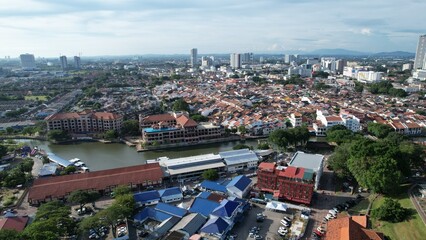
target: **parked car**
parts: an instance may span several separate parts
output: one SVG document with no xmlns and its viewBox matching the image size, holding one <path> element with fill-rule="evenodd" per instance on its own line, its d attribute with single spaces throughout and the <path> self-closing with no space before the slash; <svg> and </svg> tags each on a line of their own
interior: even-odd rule
<svg viewBox="0 0 426 240">
<path fill-rule="evenodd" d="M 286 227 L 289 227 L 290 225 L 290 223 L 284 220 L 281 220 L 280 223 Z"/>
<path fill-rule="evenodd" d="M 289 222 L 293 221 L 288 217 L 287 216 L 283 217 L 284 220 Z"/>
</svg>

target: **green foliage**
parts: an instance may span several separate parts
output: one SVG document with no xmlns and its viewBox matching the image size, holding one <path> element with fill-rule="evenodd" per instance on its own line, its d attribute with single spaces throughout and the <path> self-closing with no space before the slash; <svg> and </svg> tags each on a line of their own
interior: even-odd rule
<svg viewBox="0 0 426 240">
<path fill-rule="evenodd" d="M 404 220 L 408 217 L 409 213 L 408 209 L 402 207 L 400 203 L 398 201 L 388 198 L 387 197 L 384 201 L 383 205 L 378 208 L 373 210 L 372 212 L 372 216 L 377 219 L 387 221 L 394 223 L 400 222 Z"/>
<path fill-rule="evenodd" d="M 77 171 L 77 168 L 74 166 L 69 166 L 65 167 L 62 171 L 62 173 L 66 175 L 67 174 L 73 173 Z"/>
<path fill-rule="evenodd" d="M 208 122 L 209 118 L 204 116 L 200 114 L 195 114 L 191 116 L 191 120 L 192 119 L 197 122 Z"/>
<path fill-rule="evenodd" d="M 17 186 L 18 185 L 22 185 L 26 183 L 28 178 L 27 177 L 24 172 L 23 173 L 19 167 L 15 167 L 7 172 L 7 176 L 5 177 L 3 181 L 3 185 L 9 188 L 13 188 Z"/>
<path fill-rule="evenodd" d="M 396 89 L 392 86 L 391 82 L 386 81 L 382 81 L 380 82 L 371 84 L 369 87 L 370 92 L 373 94 L 383 94 L 392 96 L 397 97 L 405 97 L 408 95 L 407 94 L 404 90 L 400 89 Z"/>
<path fill-rule="evenodd" d="M 127 206 L 123 206 L 119 204 L 114 204 L 109 207 L 105 209 L 102 210 L 95 215 L 96 216 L 100 219 L 103 224 L 103 225 L 107 225 L 111 227 L 112 231 L 114 237 L 116 237 L 116 228 L 118 219 L 122 219 L 126 218 L 129 211 L 129 209 Z"/>
<path fill-rule="evenodd" d="M 188 112 L 190 111 L 188 103 L 182 98 L 179 99 L 173 102 L 173 106 L 172 107 L 173 111 L 184 111 Z"/>
<path fill-rule="evenodd" d="M 89 191 L 77 190 L 73 192 L 68 196 L 67 201 L 70 202 L 79 204 L 81 210 L 85 205 L 85 204 L 93 202 L 100 198 L 100 194 L 98 192 L 94 191 Z"/>
<path fill-rule="evenodd" d="M 315 84 L 314 87 L 315 90 L 322 90 L 331 88 L 331 86 L 327 85 L 326 84 L 322 82 L 319 82 Z"/>
<path fill-rule="evenodd" d="M 116 199 L 114 203 L 114 204 L 123 207 L 124 211 L 124 215 L 127 217 L 131 217 L 134 209 L 135 207 L 135 201 L 133 195 L 134 194 L 128 193 L 130 194 L 125 194 L 119 195 L 114 198 Z"/>
<path fill-rule="evenodd" d="M 208 180 L 209 180 L 213 181 L 218 179 L 219 177 L 218 172 L 214 169 L 207 169 L 209 170 L 205 170 L 202 175 L 203 179 Z"/>
<path fill-rule="evenodd" d="M 15 231 L 17 230 L 2 229 L 1 231 L 0 229 L 0 239 L 5 240 L 20 240 L 21 238 L 19 232 Z"/>
<path fill-rule="evenodd" d="M 260 150 L 265 150 L 270 149 L 270 147 L 268 143 L 266 142 L 262 142 L 264 143 L 259 143 L 257 148 Z"/>
<path fill-rule="evenodd" d="M 233 149 L 233 150 L 246 149 L 252 149 L 252 147 L 244 144 L 238 144 L 234 146 Z"/>
<path fill-rule="evenodd" d="M 48 132 L 48 138 L 50 141 L 54 141 L 56 142 L 61 141 L 65 141 L 71 139 L 71 137 L 69 133 L 65 131 L 61 130 L 52 130 Z"/>
<path fill-rule="evenodd" d="M 316 71 L 318 72 L 314 72 L 312 76 L 315 77 L 324 78 L 328 78 L 329 74 L 329 73 L 322 71 Z"/>
<path fill-rule="evenodd" d="M 243 125 L 242 125 L 238 127 L 238 131 L 241 135 L 245 135 L 247 132 L 247 130 L 245 126 Z"/>
<path fill-rule="evenodd" d="M 127 120 L 123 122 L 123 125 L 121 131 L 122 135 L 127 136 L 138 136 L 141 134 L 139 130 L 139 121 L 137 120 Z"/>
<path fill-rule="evenodd" d="M 364 88 L 364 85 L 363 84 L 359 82 L 355 82 L 355 86 L 354 88 L 355 92 L 359 92 L 359 93 L 363 92 Z"/>
<path fill-rule="evenodd" d="M 26 108 L 19 108 L 19 109 L 11 111 L 5 113 L 5 116 L 9 118 L 13 118 L 18 117 L 23 114 L 27 112 L 29 110 Z"/>
<path fill-rule="evenodd" d="M 350 155 L 350 144 L 346 143 L 348 144 L 343 144 L 336 148 L 333 154 L 329 157 L 328 162 L 329 167 L 334 170 L 334 171 L 339 178 L 344 178 L 351 177 L 352 175 L 348 168 L 347 161 L 349 159 Z"/>
<path fill-rule="evenodd" d="M 7 152 L 7 147 L 3 145 L 0 145 L 0 158 L 1 158 L 5 156 L 6 156 Z"/>
<path fill-rule="evenodd" d="M 283 130 L 284 129 L 278 129 L 272 132 L 269 136 L 269 141 L 277 146 L 282 149 L 286 148 L 290 145 L 298 146 L 299 145 L 304 145 L 308 141 L 310 136 L 307 127 L 303 126 L 299 127 L 287 129 Z"/>
<path fill-rule="evenodd" d="M 111 129 L 109 130 L 104 133 L 104 137 L 107 139 L 114 139 L 118 137 L 118 134 L 116 130 Z"/>
<path fill-rule="evenodd" d="M 328 142 L 334 142 L 338 144 L 339 145 L 343 143 L 352 141 L 355 137 L 355 135 L 352 131 L 347 129 L 345 126 L 341 125 L 336 125 L 327 130 L 326 135 L 327 135 L 326 138 Z"/>
<path fill-rule="evenodd" d="M 368 124 L 368 132 L 379 138 L 385 138 L 389 133 L 393 131 L 393 130 L 390 126 L 383 124 L 371 122 L 369 123 Z"/>
<path fill-rule="evenodd" d="M 27 159 L 23 159 L 25 160 L 19 164 L 20 170 L 23 172 L 31 172 L 34 164 L 34 161 L 30 158 L 25 158 Z"/>
<path fill-rule="evenodd" d="M 125 185 L 121 185 L 114 188 L 113 193 L 114 196 L 118 196 L 123 195 L 130 194 L 132 191 L 130 187 Z"/>
<path fill-rule="evenodd" d="M 40 206 L 36 214 L 34 222 L 27 227 L 22 234 L 24 239 L 35 240 L 58 239 L 65 236 L 73 235 L 75 231 L 76 224 L 74 223 L 73 219 L 68 216 L 71 214 L 71 208 L 58 201 L 53 201 Z"/>
</svg>

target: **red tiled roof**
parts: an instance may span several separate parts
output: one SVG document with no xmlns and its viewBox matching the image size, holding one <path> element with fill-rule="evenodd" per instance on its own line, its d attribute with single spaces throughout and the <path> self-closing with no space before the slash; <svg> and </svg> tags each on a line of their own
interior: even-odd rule
<svg viewBox="0 0 426 240">
<path fill-rule="evenodd" d="M 268 171 L 273 172 L 275 168 L 275 163 L 261 162 L 259 165 L 259 170 L 264 170 Z"/>
<path fill-rule="evenodd" d="M 290 178 L 294 178 L 303 179 L 304 172 L 304 168 L 298 168 L 296 167 L 290 166 L 285 169 L 286 170 L 280 171 L 278 175 L 281 176 Z"/>
<path fill-rule="evenodd" d="M 328 122 L 335 122 L 340 121 L 341 123 L 342 119 L 340 116 L 339 116 L 327 116 L 326 119 Z"/>
<path fill-rule="evenodd" d="M 0 219 L 0 230 L 7 229 L 11 230 L 15 230 L 19 232 L 23 231 L 29 219 L 28 217 L 8 217 L 10 218 L 6 218 Z"/>
<path fill-rule="evenodd" d="M 77 119 L 81 117 L 81 116 L 88 115 L 93 118 L 96 119 L 110 119 L 112 120 L 121 118 L 121 116 L 117 114 L 108 112 L 95 112 L 87 110 L 86 110 L 79 113 L 75 112 L 59 113 L 54 114 L 47 117 L 45 120 L 58 120 L 73 119 Z"/>
<path fill-rule="evenodd" d="M 344 217 L 331 220 L 327 223 L 327 231 L 325 237 L 326 240 L 333 240 L 337 239 L 344 240 L 381 240 L 385 238 L 381 233 L 366 229 L 365 228 L 367 221 L 367 216 L 354 216 L 352 217 Z"/>
<path fill-rule="evenodd" d="M 163 173 L 158 163 L 153 163 L 151 164 L 147 164 L 113 169 L 77 174 L 61 176 L 41 178 L 35 180 L 33 186 L 30 188 L 28 198 L 31 201 L 43 200 L 49 197 L 62 197 L 76 190 L 101 190 L 106 189 L 111 186 L 126 185 L 130 183 L 135 184 L 141 184 L 147 181 L 162 181 Z"/>
<path fill-rule="evenodd" d="M 171 121 L 175 120 L 175 117 L 170 114 L 159 114 L 157 115 L 151 115 L 146 117 L 141 121 L 146 122 L 152 122 L 167 121 Z"/>
<path fill-rule="evenodd" d="M 195 121 L 184 115 L 182 115 L 178 117 L 177 116 L 176 121 L 177 123 L 184 127 L 194 127 L 198 125 Z"/>
</svg>

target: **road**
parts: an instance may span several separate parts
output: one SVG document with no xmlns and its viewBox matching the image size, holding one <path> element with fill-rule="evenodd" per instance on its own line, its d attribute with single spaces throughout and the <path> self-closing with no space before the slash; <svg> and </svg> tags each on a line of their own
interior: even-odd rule
<svg viewBox="0 0 426 240">
<path fill-rule="evenodd" d="M 420 205 L 419 204 L 414 194 L 413 189 L 418 185 L 414 184 L 416 185 L 411 186 L 408 191 L 408 195 L 409 195 L 411 201 L 416 209 L 416 210 L 421 218 L 424 224 L 426 225 L 426 215 L 424 211 Z"/>
</svg>

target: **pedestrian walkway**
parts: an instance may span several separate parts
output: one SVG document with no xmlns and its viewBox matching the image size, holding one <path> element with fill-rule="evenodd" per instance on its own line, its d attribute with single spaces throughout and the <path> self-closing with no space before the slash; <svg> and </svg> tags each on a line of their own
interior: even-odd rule
<svg viewBox="0 0 426 240">
<path fill-rule="evenodd" d="M 424 224 L 426 225 L 426 216 L 425 212 L 421 206 L 420 205 L 415 196 L 413 192 L 413 189 L 418 185 L 416 184 L 415 184 L 409 188 L 408 193 L 409 196 L 411 201 L 416 209 L 416 210 L 421 218 Z"/>
</svg>

